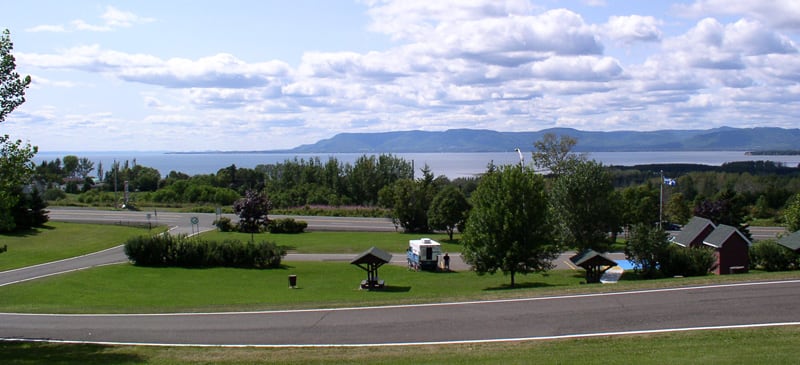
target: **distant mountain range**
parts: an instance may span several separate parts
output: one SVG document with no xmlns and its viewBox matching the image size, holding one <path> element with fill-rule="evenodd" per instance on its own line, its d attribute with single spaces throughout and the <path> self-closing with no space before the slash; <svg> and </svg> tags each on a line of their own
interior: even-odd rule
<svg viewBox="0 0 800 365">
<path fill-rule="evenodd" d="M 492 152 L 511 151 L 515 148 L 531 149 L 534 142 L 540 140 L 544 134 L 568 135 L 577 139 L 574 152 L 649 151 L 675 150 L 680 151 L 752 151 L 775 150 L 800 150 L 800 129 L 789 129 L 769 127 L 751 128 L 740 128 L 722 127 L 705 130 L 621 131 L 597 132 L 563 128 L 555 128 L 532 132 L 500 132 L 488 130 L 464 129 L 455 129 L 443 131 L 407 131 L 376 133 L 342 133 L 315 143 L 301 146 L 281 152 L 302 153 L 406 153 L 447 152 Z"/>
</svg>

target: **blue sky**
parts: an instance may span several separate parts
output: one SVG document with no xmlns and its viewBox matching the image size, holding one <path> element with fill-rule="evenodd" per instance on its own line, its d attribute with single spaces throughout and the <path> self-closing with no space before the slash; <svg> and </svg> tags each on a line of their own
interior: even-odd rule
<svg viewBox="0 0 800 365">
<path fill-rule="evenodd" d="M 600 130 L 704 129 L 723 126 L 744 127 L 770 126 L 796 128 L 800 114 L 800 3 L 794 0 L 755 1 L 747 0 L 623 1 L 604 0 L 546 1 L 509 0 L 217 1 L 88 1 L 26 0 L 4 4 L 0 27 L 10 29 L 19 73 L 33 76 L 26 103 L 9 116 L 0 131 L 27 140 L 44 151 L 163 150 L 178 151 L 283 149 L 318 141 L 338 133 L 471 128 L 505 131 L 531 131 L 554 127 Z"/>
</svg>

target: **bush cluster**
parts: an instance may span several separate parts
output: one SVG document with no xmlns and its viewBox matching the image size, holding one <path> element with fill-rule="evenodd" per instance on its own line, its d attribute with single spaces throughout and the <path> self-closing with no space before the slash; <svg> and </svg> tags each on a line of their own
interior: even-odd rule
<svg viewBox="0 0 800 365">
<path fill-rule="evenodd" d="M 755 243 L 750 249 L 750 263 L 752 268 L 760 268 L 766 271 L 784 271 L 794 269 L 798 267 L 798 257 L 796 253 L 772 240 L 766 240 Z"/>
<path fill-rule="evenodd" d="M 254 243 L 248 243 L 237 240 L 225 240 L 221 242 L 190 238 L 184 235 L 173 236 L 168 234 L 148 237 L 142 236 L 129 239 L 124 246 L 125 253 L 134 264 L 140 266 L 164 266 L 193 268 L 206 267 L 224 267 L 247 268 L 276 268 L 280 266 L 282 257 L 286 255 L 286 249 L 271 242 L 265 241 Z"/>
<path fill-rule="evenodd" d="M 230 218 L 226 217 L 220 217 L 220 218 L 214 221 L 213 224 L 222 232 L 229 232 L 233 231 L 236 227 L 232 222 Z"/>
<path fill-rule="evenodd" d="M 671 244 L 667 250 L 665 259 L 661 263 L 661 272 L 666 276 L 700 276 L 707 275 L 709 271 L 715 262 L 713 249 L 700 247 L 694 248 L 686 248 Z"/>
<path fill-rule="evenodd" d="M 292 218 L 285 218 L 283 219 L 273 220 L 269 222 L 268 227 L 268 231 L 271 233 L 286 233 L 291 234 L 302 233 L 308 226 L 307 222 L 303 221 L 296 221 Z"/>
</svg>

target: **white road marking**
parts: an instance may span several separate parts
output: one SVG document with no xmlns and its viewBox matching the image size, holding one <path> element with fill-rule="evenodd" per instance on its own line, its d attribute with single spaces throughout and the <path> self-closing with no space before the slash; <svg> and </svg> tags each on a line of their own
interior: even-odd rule
<svg viewBox="0 0 800 365">
<path fill-rule="evenodd" d="M 537 341 L 587 338 L 615 336 L 623 336 L 713 330 L 723 330 L 774 327 L 799 326 L 800 322 L 779 322 L 777 323 L 764 323 L 729 325 L 657 329 L 577 334 L 508 338 L 477 340 L 458 340 L 446 341 L 412 342 L 348 344 L 200 344 L 125 342 L 105 341 L 90 341 L 12 338 L 0 338 L 0 341 L 72 344 L 82 344 L 128 346 L 173 347 L 204 347 L 227 348 L 345 348 L 368 347 L 392 347 L 430 345 L 447 345 Z"/>
</svg>

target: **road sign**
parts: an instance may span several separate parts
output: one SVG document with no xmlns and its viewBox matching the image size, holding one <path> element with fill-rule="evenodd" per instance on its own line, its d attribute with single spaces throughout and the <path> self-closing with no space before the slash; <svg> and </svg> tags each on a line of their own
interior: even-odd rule
<svg viewBox="0 0 800 365">
<path fill-rule="evenodd" d="M 200 222 L 199 221 L 198 217 L 191 217 L 190 222 L 192 223 L 190 224 L 196 225 Z"/>
</svg>

